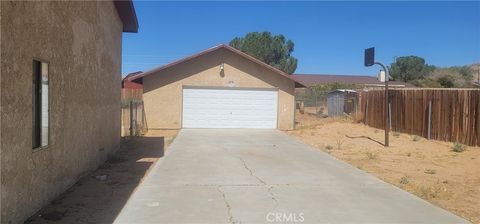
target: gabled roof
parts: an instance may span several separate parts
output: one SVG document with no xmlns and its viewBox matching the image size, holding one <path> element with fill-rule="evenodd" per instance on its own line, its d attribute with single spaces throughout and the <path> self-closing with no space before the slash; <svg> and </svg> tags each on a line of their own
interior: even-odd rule
<svg viewBox="0 0 480 224">
<path fill-rule="evenodd" d="M 118 14 L 123 24 L 123 32 L 128 32 L 137 33 L 138 31 L 138 22 L 136 14 L 132 0 L 113 0 L 114 4 Z"/>
<path fill-rule="evenodd" d="M 376 76 L 354 75 L 343 75 L 321 74 L 295 74 L 291 77 L 303 83 L 307 86 L 313 86 L 321 84 L 326 84 L 339 83 L 361 85 L 384 85 L 384 82 L 379 81 Z M 394 85 L 399 85 L 407 87 L 415 87 L 408 83 L 397 81 L 389 81 L 389 84 Z"/>
<path fill-rule="evenodd" d="M 128 80 L 128 78 L 134 76 L 134 75 L 142 73 L 142 71 L 136 71 L 138 72 L 134 72 L 130 73 L 123 78 L 121 83 L 121 87 L 124 88 L 136 89 L 140 89 L 143 88 L 143 83 L 133 82 Z"/>
<path fill-rule="evenodd" d="M 137 72 L 133 72 L 126 75 L 123 79 L 126 79 L 131 77 L 135 75 L 143 73 L 142 71 L 135 71 Z"/>
<path fill-rule="evenodd" d="M 136 82 L 140 82 L 143 77 L 150 75 L 185 62 L 192 60 L 208 53 L 222 49 L 225 49 L 243 57 L 265 68 L 274 72 L 291 80 L 295 82 L 295 88 L 302 87 L 307 87 L 303 83 L 292 78 L 292 75 L 286 73 L 272 66 L 267 64 L 260 60 L 241 51 L 229 46 L 224 44 L 221 44 L 203 51 L 173 62 L 153 69 L 149 71 L 131 76 L 125 79 Z"/>
</svg>

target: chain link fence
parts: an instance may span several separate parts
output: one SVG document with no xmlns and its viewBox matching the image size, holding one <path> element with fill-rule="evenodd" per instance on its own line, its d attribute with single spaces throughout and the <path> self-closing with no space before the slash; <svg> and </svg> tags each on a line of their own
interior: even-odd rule
<svg viewBox="0 0 480 224">
<path fill-rule="evenodd" d="M 324 117 L 331 116 L 329 117 L 344 116 L 350 116 L 356 113 L 356 109 L 358 100 L 357 92 L 351 89 L 336 89 L 313 87 L 302 89 L 297 89 L 295 93 L 296 104 L 296 108 L 300 113 L 304 113 L 317 116 Z"/>
<path fill-rule="evenodd" d="M 300 113 L 304 113 L 321 116 L 328 116 L 328 110 L 327 99 L 328 91 L 324 90 L 319 90 L 315 88 L 305 88 L 303 89 L 297 89 L 295 93 L 296 109 L 300 111 Z"/>
</svg>

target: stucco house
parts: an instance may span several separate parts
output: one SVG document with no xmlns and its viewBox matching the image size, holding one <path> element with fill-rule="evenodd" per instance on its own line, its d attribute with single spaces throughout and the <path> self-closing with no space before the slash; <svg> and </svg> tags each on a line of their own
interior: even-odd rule
<svg viewBox="0 0 480 224">
<path fill-rule="evenodd" d="M 286 130 L 294 129 L 295 100 L 294 93 L 296 87 L 303 87 L 303 84 L 293 80 L 291 76 L 253 57 L 227 45 L 222 44 L 196 54 L 146 72 L 134 75 L 128 78 L 131 81 L 143 83 L 143 96 L 146 118 L 149 129 L 211 128 L 262 128 Z"/>
<path fill-rule="evenodd" d="M 114 1 L 84 2 L 78 1 L 40 2 L 0 1 L 1 35 L 0 135 L 1 169 L 1 223 L 21 223 L 68 188 L 89 171 L 94 170 L 120 147 L 120 100 L 122 32 L 137 32 L 138 24 L 132 1 L 112 2 Z"/>
</svg>

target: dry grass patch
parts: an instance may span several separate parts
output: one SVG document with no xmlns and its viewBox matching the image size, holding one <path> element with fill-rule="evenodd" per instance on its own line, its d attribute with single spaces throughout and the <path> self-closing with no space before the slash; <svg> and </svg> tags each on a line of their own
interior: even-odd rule
<svg viewBox="0 0 480 224">
<path fill-rule="evenodd" d="M 475 223 L 480 223 L 480 147 L 467 147 L 452 143 L 424 139 L 424 138 L 401 133 L 392 134 L 390 141 L 390 147 L 386 148 L 378 143 L 383 143 L 384 131 L 366 126 L 362 124 L 353 123 L 350 119 L 341 119 L 323 118 L 305 114 L 296 116 L 298 125 L 303 126 L 302 131 L 296 130 L 286 132 L 290 135 L 306 143 L 328 152 L 332 155 L 374 175 L 385 181 L 397 186 Z"/>
</svg>

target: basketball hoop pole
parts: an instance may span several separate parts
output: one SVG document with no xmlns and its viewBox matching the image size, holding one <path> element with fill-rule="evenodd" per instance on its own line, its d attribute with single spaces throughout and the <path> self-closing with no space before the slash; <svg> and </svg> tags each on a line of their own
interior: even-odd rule
<svg viewBox="0 0 480 224">
<path fill-rule="evenodd" d="M 382 67 L 382 68 L 385 72 L 385 103 L 384 108 L 385 116 L 385 125 L 384 123 L 385 131 L 385 147 L 389 147 L 389 134 L 390 128 L 389 124 L 390 119 L 389 114 L 389 92 L 388 94 L 389 88 L 389 72 L 385 65 L 379 62 L 375 62 L 374 64 L 376 64 Z"/>
<path fill-rule="evenodd" d="M 384 123 L 385 131 L 385 142 L 384 146 L 387 147 L 389 146 L 389 138 L 390 124 L 389 97 L 389 72 L 386 66 L 383 64 L 379 62 L 375 61 L 375 49 L 376 48 L 373 47 L 365 49 L 364 56 L 364 65 L 367 67 L 374 66 L 372 65 L 376 64 L 382 67 L 385 73 L 385 80 L 384 78 L 385 84 L 385 98 L 384 117 L 385 125 Z"/>
</svg>

